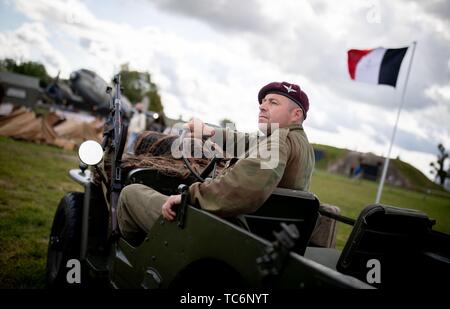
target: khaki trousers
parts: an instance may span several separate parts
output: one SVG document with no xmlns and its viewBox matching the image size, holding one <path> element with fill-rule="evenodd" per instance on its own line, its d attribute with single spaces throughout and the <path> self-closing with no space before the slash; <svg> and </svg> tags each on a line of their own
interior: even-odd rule
<svg viewBox="0 0 450 309">
<path fill-rule="evenodd" d="M 149 187 L 141 184 L 132 184 L 125 187 L 121 192 L 119 197 L 117 217 L 120 230 L 125 239 L 132 241 L 138 241 L 143 239 L 150 230 L 161 214 L 161 208 L 168 198 L 168 196 L 164 195 Z"/>
</svg>

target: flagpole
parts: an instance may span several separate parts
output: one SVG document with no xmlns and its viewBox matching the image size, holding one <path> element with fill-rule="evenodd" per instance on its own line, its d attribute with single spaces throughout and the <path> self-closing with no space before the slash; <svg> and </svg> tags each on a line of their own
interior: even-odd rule
<svg viewBox="0 0 450 309">
<path fill-rule="evenodd" d="M 408 81 L 412 63 L 417 42 L 413 41 L 413 47 L 409 64 L 402 93 L 400 104 L 397 114 L 396 120 L 392 134 L 389 149 L 385 161 L 380 182 L 377 193 L 375 202 L 376 204 L 380 203 L 383 188 L 390 160 L 390 156 L 395 137 L 400 116 L 404 103 L 404 99 Z"/>
</svg>

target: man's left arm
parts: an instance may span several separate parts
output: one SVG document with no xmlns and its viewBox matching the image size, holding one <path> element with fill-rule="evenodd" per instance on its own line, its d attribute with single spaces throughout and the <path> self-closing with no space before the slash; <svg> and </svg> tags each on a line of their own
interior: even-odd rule
<svg viewBox="0 0 450 309">
<path fill-rule="evenodd" d="M 232 169 L 227 173 L 215 179 L 202 183 L 195 183 L 189 187 L 190 198 L 190 202 L 194 204 L 198 203 L 201 208 L 224 217 L 237 215 L 244 213 L 251 213 L 257 210 L 270 195 L 277 186 L 283 176 L 290 149 L 286 140 L 288 131 L 280 129 L 278 135 L 274 134 L 264 142 L 259 145 L 260 150 L 266 148 L 269 154 L 276 154 L 275 157 L 265 158 L 260 158 L 262 156 L 240 159 Z"/>
</svg>

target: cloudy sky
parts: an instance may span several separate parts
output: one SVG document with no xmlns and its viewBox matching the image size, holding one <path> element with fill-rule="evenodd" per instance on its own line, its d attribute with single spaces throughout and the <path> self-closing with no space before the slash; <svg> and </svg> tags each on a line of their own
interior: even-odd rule
<svg viewBox="0 0 450 309">
<path fill-rule="evenodd" d="M 68 77 L 71 71 L 81 68 L 94 70 L 108 81 L 119 69 L 121 63 L 127 63 L 133 69 L 149 71 L 160 90 L 166 112 L 170 117 L 188 119 L 193 116 L 215 124 L 225 117 L 235 121 L 239 130 L 252 131 L 257 129 L 257 93 L 262 86 L 272 81 L 286 81 L 299 84 L 307 93 L 310 99 L 310 110 L 304 125 L 310 141 L 381 155 L 387 152 L 411 54 L 410 48 L 402 65 L 396 89 L 392 87 L 372 85 L 351 81 L 348 77 L 346 51 L 351 48 L 364 49 L 379 47 L 394 48 L 410 46 L 413 41 L 418 41 L 392 155 L 414 165 L 430 177 L 428 165 L 435 157 L 438 142 L 450 149 L 450 0 L 404 1 L 369 0 L 365 1 L 229 0 L 152 0 L 110 1 L 0 0 L 0 57 L 39 61 L 45 64 L 50 74 L 55 75 L 60 69 L 63 77 Z"/>
</svg>

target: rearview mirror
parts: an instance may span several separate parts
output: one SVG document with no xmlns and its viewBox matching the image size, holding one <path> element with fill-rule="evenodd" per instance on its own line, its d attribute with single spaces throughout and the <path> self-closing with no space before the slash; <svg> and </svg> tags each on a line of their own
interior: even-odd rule
<svg viewBox="0 0 450 309">
<path fill-rule="evenodd" d="M 97 142 L 93 140 L 87 140 L 81 144 L 78 151 L 78 155 L 80 159 L 84 164 L 92 166 L 96 165 L 102 161 L 103 155 L 103 150 L 101 145 Z"/>
</svg>

